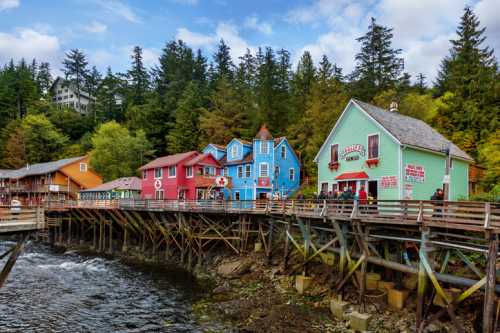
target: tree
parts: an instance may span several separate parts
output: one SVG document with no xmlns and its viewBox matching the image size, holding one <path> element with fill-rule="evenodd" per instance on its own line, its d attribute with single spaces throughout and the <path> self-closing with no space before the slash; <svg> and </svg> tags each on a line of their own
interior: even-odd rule
<svg viewBox="0 0 500 333">
<path fill-rule="evenodd" d="M 216 86 L 218 82 L 221 78 L 224 78 L 230 82 L 232 82 L 234 75 L 234 65 L 231 58 L 230 53 L 230 47 L 221 39 L 219 43 L 218 48 L 213 57 L 214 63 L 214 70 L 213 75 L 211 78 L 212 86 Z"/>
<path fill-rule="evenodd" d="M 490 190 L 495 187 L 499 188 L 500 184 L 500 129 L 495 130 L 488 138 L 479 148 L 479 156 L 480 160 L 487 169 L 484 180 L 486 190 Z"/>
<path fill-rule="evenodd" d="M 199 121 L 201 101 L 198 89 L 195 83 L 191 82 L 187 87 L 182 98 L 179 102 L 176 112 L 176 118 L 175 125 L 167 136 L 167 149 L 169 153 L 177 153 L 195 150 L 198 148 L 199 140 Z"/>
<path fill-rule="evenodd" d="M 426 92 L 427 88 L 426 77 L 423 73 L 419 73 L 417 76 L 417 80 L 415 86 L 415 87 L 419 93 L 423 94 Z"/>
<path fill-rule="evenodd" d="M 112 180 L 120 177 L 129 176 L 137 174 L 137 169 L 146 162 L 146 159 L 153 153 L 143 131 L 137 131 L 133 137 L 126 128 L 114 121 L 110 121 L 101 125 L 91 139 L 92 145 L 92 150 L 90 156 L 90 165 L 107 181 Z"/>
<path fill-rule="evenodd" d="M 51 65 L 47 62 L 42 62 L 39 67 L 39 69 L 37 74 L 36 81 L 38 88 L 39 93 L 45 95 L 47 95 L 52 84 L 53 80 L 51 73 L 50 66 Z"/>
<path fill-rule="evenodd" d="M 66 80 L 74 87 L 78 102 L 79 106 L 81 99 L 81 94 L 86 86 L 86 79 L 88 76 L 88 71 L 87 67 L 88 63 L 85 56 L 83 52 L 77 49 L 73 49 L 68 53 L 66 53 L 66 59 L 62 60 L 63 68 L 62 70 L 65 75 Z"/>
<path fill-rule="evenodd" d="M 371 100 L 378 92 L 389 89 L 394 87 L 401 75 L 404 65 L 403 59 L 399 57 L 401 50 L 392 48 L 393 29 L 376 24 L 376 19 L 372 18 L 367 33 L 356 40 L 361 43 L 361 51 L 355 55 L 356 66 L 351 76 L 353 83 L 353 91 L 354 95 L 365 100 Z"/>
<path fill-rule="evenodd" d="M 95 66 L 92 67 L 92 68 L 87 74 L 85 78 L 86 92 L 91 96 L 95 97 L 102 80 L 102 76 Z"/>
<path fill-rule="evenodd" d="M 25 166 L 27 162 L 25 142 L 24 132 L 18 122 L 15 121 L 10 124 L 7 127 L 9 131 L 9 134 L 5 143 L 3 146 L 3 157 L 1 161 L 1 167 L 11 169 L 17 169 Z"/>
<path fill-rule="evenodd" d="M 297 69 L 293 76 L 291 84 L 294 114 L 295 119 L 300 119 L 304 114 L 312 86 L 316 79 L 316 71 L 311 54 L 307 51 L 305 51 L 298 62 Z"/>
<path fill-rule="evenodd" d="M 133 52 L 131 56 L 132 60 L 132 65 L 131 69 L 127 73 L 130 83 L 131 97 L 131 102 L 136 105 L 142 105 L 145 103 L 146 95 L 148 91 L 150 86 L 149 79 L 149 75 L 143 63 L 142 48 L 138 46 L 134 46 Z"/>
<path fill-rule="evenodd" d="M 96 99 L 95 112 L 99 117 L 101 119 L 105 121 L 115 120 L 119 122 L 123 121 L 125 118 L 124 116 L 122 100 L 120 92 L 120 81 L 113 73 L 109 67 L 108 68 L 107 73 L 105 77 L 102 81 L 97 93 Z"/>
</svg>

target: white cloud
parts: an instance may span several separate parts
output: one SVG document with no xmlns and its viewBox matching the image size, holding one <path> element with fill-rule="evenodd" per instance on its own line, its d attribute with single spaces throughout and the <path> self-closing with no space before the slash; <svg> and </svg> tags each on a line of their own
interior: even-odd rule
<svg viewBox="0 0 500 333">
<path fill-rule="evenodd" d="M 20 0 L 0 0 L 0 12 L 6 10 L 16 8 L 20 6 Z"/>
<path fill-rule="evenodd" d="M 144 48 L 143 46 L 142 50 L 143 62 L 146 67 L 152 67 L 159 64 L 159 58 L 161 50 L 154 48 Z M 120 49 L 121 53 L 116 56 L 122 59 L 126 59 L 128 62 L 127 66 L 130 66 L 132 52 L 135 46 L 133 45 L 128 45 Z"/>
<path fill-rule="evenodd" d="M 484 44 L 485 47 L 487 45 L 495 49 L 497 57 L 497 59 L 499 54 L 500 48 L 500 21 L 498 17 L 499 4 L 497 0 L 481 0 L 476 4 L 474 8 L 475 12 L 478 16 L 481 23 L 481 27 L 486 27 L 486 31 L 487 39 Z"/>
<path fill-rule="evenodd" d="M 230 23 L 220 22 L 217 26 L 214 33 L 210 34 L 205 34 L 193 32 L 185 28 L 179 28 L 176 35 L 176 39 L 180 39 L 182 40 L 192 47 L 197 48 L 204 48 L 210 52 L 214 50 L 218 42 L 222 39 L 231 49 L 231 55 L 234 61 L 236 60 L 241 56 L 245 54 L 247 49 L 254 50 L 256 48 L 252 46 L 241 37 L 236 26 Z"/>
<path fill-rule="evenodd" d="M 272 26 L 269 22 L 259 21 L 258 17 L 256 15 L 252 15 L 252 16 L 246 18 L 244 22 L 244 26 L 247 28 L 252 29 L 264 34 L 268 35 L 272 34 Z"/>
<path fill-rule="evenodd" d="M 107 31 L 107 27 L 105 24 L 95 21 L 93 21 L 83 28 L 86 32 L 97 34 L 101 34 L 106 32 Z"/>
<path fill-rule="evenodd" d="M 141 22 L 138 16 L 131 7 L 122 2 L 118 0 L 93 0 L 97 5 L 108 12 L 123 18 L 130 22 L 135 23 Z"/>
<path fill-rule="evenodd" d="M 58 56 L 60 51 L 60 44 L 59 39 L 55 36 L 42 33 L 29 28 L 21 28 L 12 33 L 6 33 L 0 32 L 0 63 L 5 63 L 11 59 L 18 60 L 22 58 L 29 59 L 35 58 L 39 61 L 49 61 L 54 66 L 59 60 Z"/>
</svg>

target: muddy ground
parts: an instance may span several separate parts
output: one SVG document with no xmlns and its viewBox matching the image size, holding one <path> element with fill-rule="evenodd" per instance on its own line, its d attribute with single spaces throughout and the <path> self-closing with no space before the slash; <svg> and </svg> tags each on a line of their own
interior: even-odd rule
<svg viewBox="0 0 500 333">
<path fill-rule="evenodd" d="M 354 332 L 349 327 L 349 321 L 336 321 L 329 311 L 330 299 L 338 297 L 330 291 L 336 280 L 332 267 L 321 263 L 310 263 L 307 274 L 313 277 L 312 285 L 303 296 L 296 292 L 294 274 L 300 274 L 300 258 L 291 257 L 288 267 L 292 267 L 284 271 L 282 258 L 277 258 L 268 263 L 262 253 L 253 253 L 245 258 L 239 257 L 217 256 L 199 277 L 210 281 L 213 287 L 204 298 L 198 301 L 193 308 L 200 322 L 209 322 L 214 319 L 226 323 L 229 332 L 264 332 L 268 333 L 281 332 Z M 406 302 L 405 308 L 399 311 L 389 308 L 386 303 L 386 297 L 381 291 L 369 291 L 366 297 L 366 311 L 373 316 L 369 326 L 369 332 L 415 332 L 415 296 L 411 295 Z M 476 322 L 480 322 L 482 305 L 481 299 L 471 298 L 457 312 L 457 320 L 465 332 L 475 332 L 479 327 L 474 328 Z M 357 289 L 350 283 L 345 287 L 344 299 L 350 303 L 349 311 L 359 310 Z M 440 321 L 432 323 L 424 332 L 457 332 L 446 316 Z M 439 311 L 440 307 L 430 306 L 429 314 Z M 298 272 L 293 272 L 293 267 L 298 268 Z"/>
</svg>

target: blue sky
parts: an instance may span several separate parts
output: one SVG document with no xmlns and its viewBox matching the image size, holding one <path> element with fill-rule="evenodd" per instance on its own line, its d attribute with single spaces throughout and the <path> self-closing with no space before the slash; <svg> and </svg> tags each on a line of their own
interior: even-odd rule
<svg viewBox="0 0 500 333">
<path fill-rule="evenodd" d="M 103 71 L 109 65 L 115 71 L 124 71 L 128 67 L 130 50 L 135 45 L 143 46 L 145 62 L 150 66 L 154 65 L 165 43 L 174 38 L 180 38 L 194 48 L 201 48 L 207 56 L 211 55 L 218 41 L 223 38 L 232 49 L 232 55 L 236 58 L 248 49 L 254 50 L 259 46 L 270 46 L 276 49 L 285 48 L 290 51 L 295 63 L 303 50 L 309 50 L 317 61 L 324 54 L 344 68 L 344 73 L 349 73 L 354 65 L 353 58 L 359 47 L 355 39 L 365 33 L 371 16 L 375 17 L 380 23 L 394 28 L 394 43 L 396 47 L 402 48 L 407 72 L 413 75 L 423 71 L 431 81 L 435 77 L 440 61 L 447 53 L 462 11 L 466 4 L 472 6 L 487 29 L 487 44 L 500 50 L 500 21 L 496 16 L 500 8 L 500 0 L 421 0 L 417 1 L 393 0 L 311 0 L 307 1 L 257 0 L 250 1 L 206 0 L 0 0 L 0 64 L 11 58 L 18 59 L 22 57 L 50 61 L 56 72 L 60 69 L 60 62 L 66 51 L 72 48 L 81 48 L 88 56 L 89 62 Z"/>
</svg>

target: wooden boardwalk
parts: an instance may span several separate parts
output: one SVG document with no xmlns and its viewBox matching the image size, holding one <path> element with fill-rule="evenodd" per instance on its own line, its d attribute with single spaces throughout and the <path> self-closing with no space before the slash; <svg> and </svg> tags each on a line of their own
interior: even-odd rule
<svg viewBox="0 0 500 333">
<path fill-rule="evenodd" d="M 0 234 L 7 234 L 18 233 L 41 230 L 45 228 L 45 216 L 43 207 L 24 207 L 18 206 L 14 207 L 6 206 L 0 206 Z"/>
</svg>

